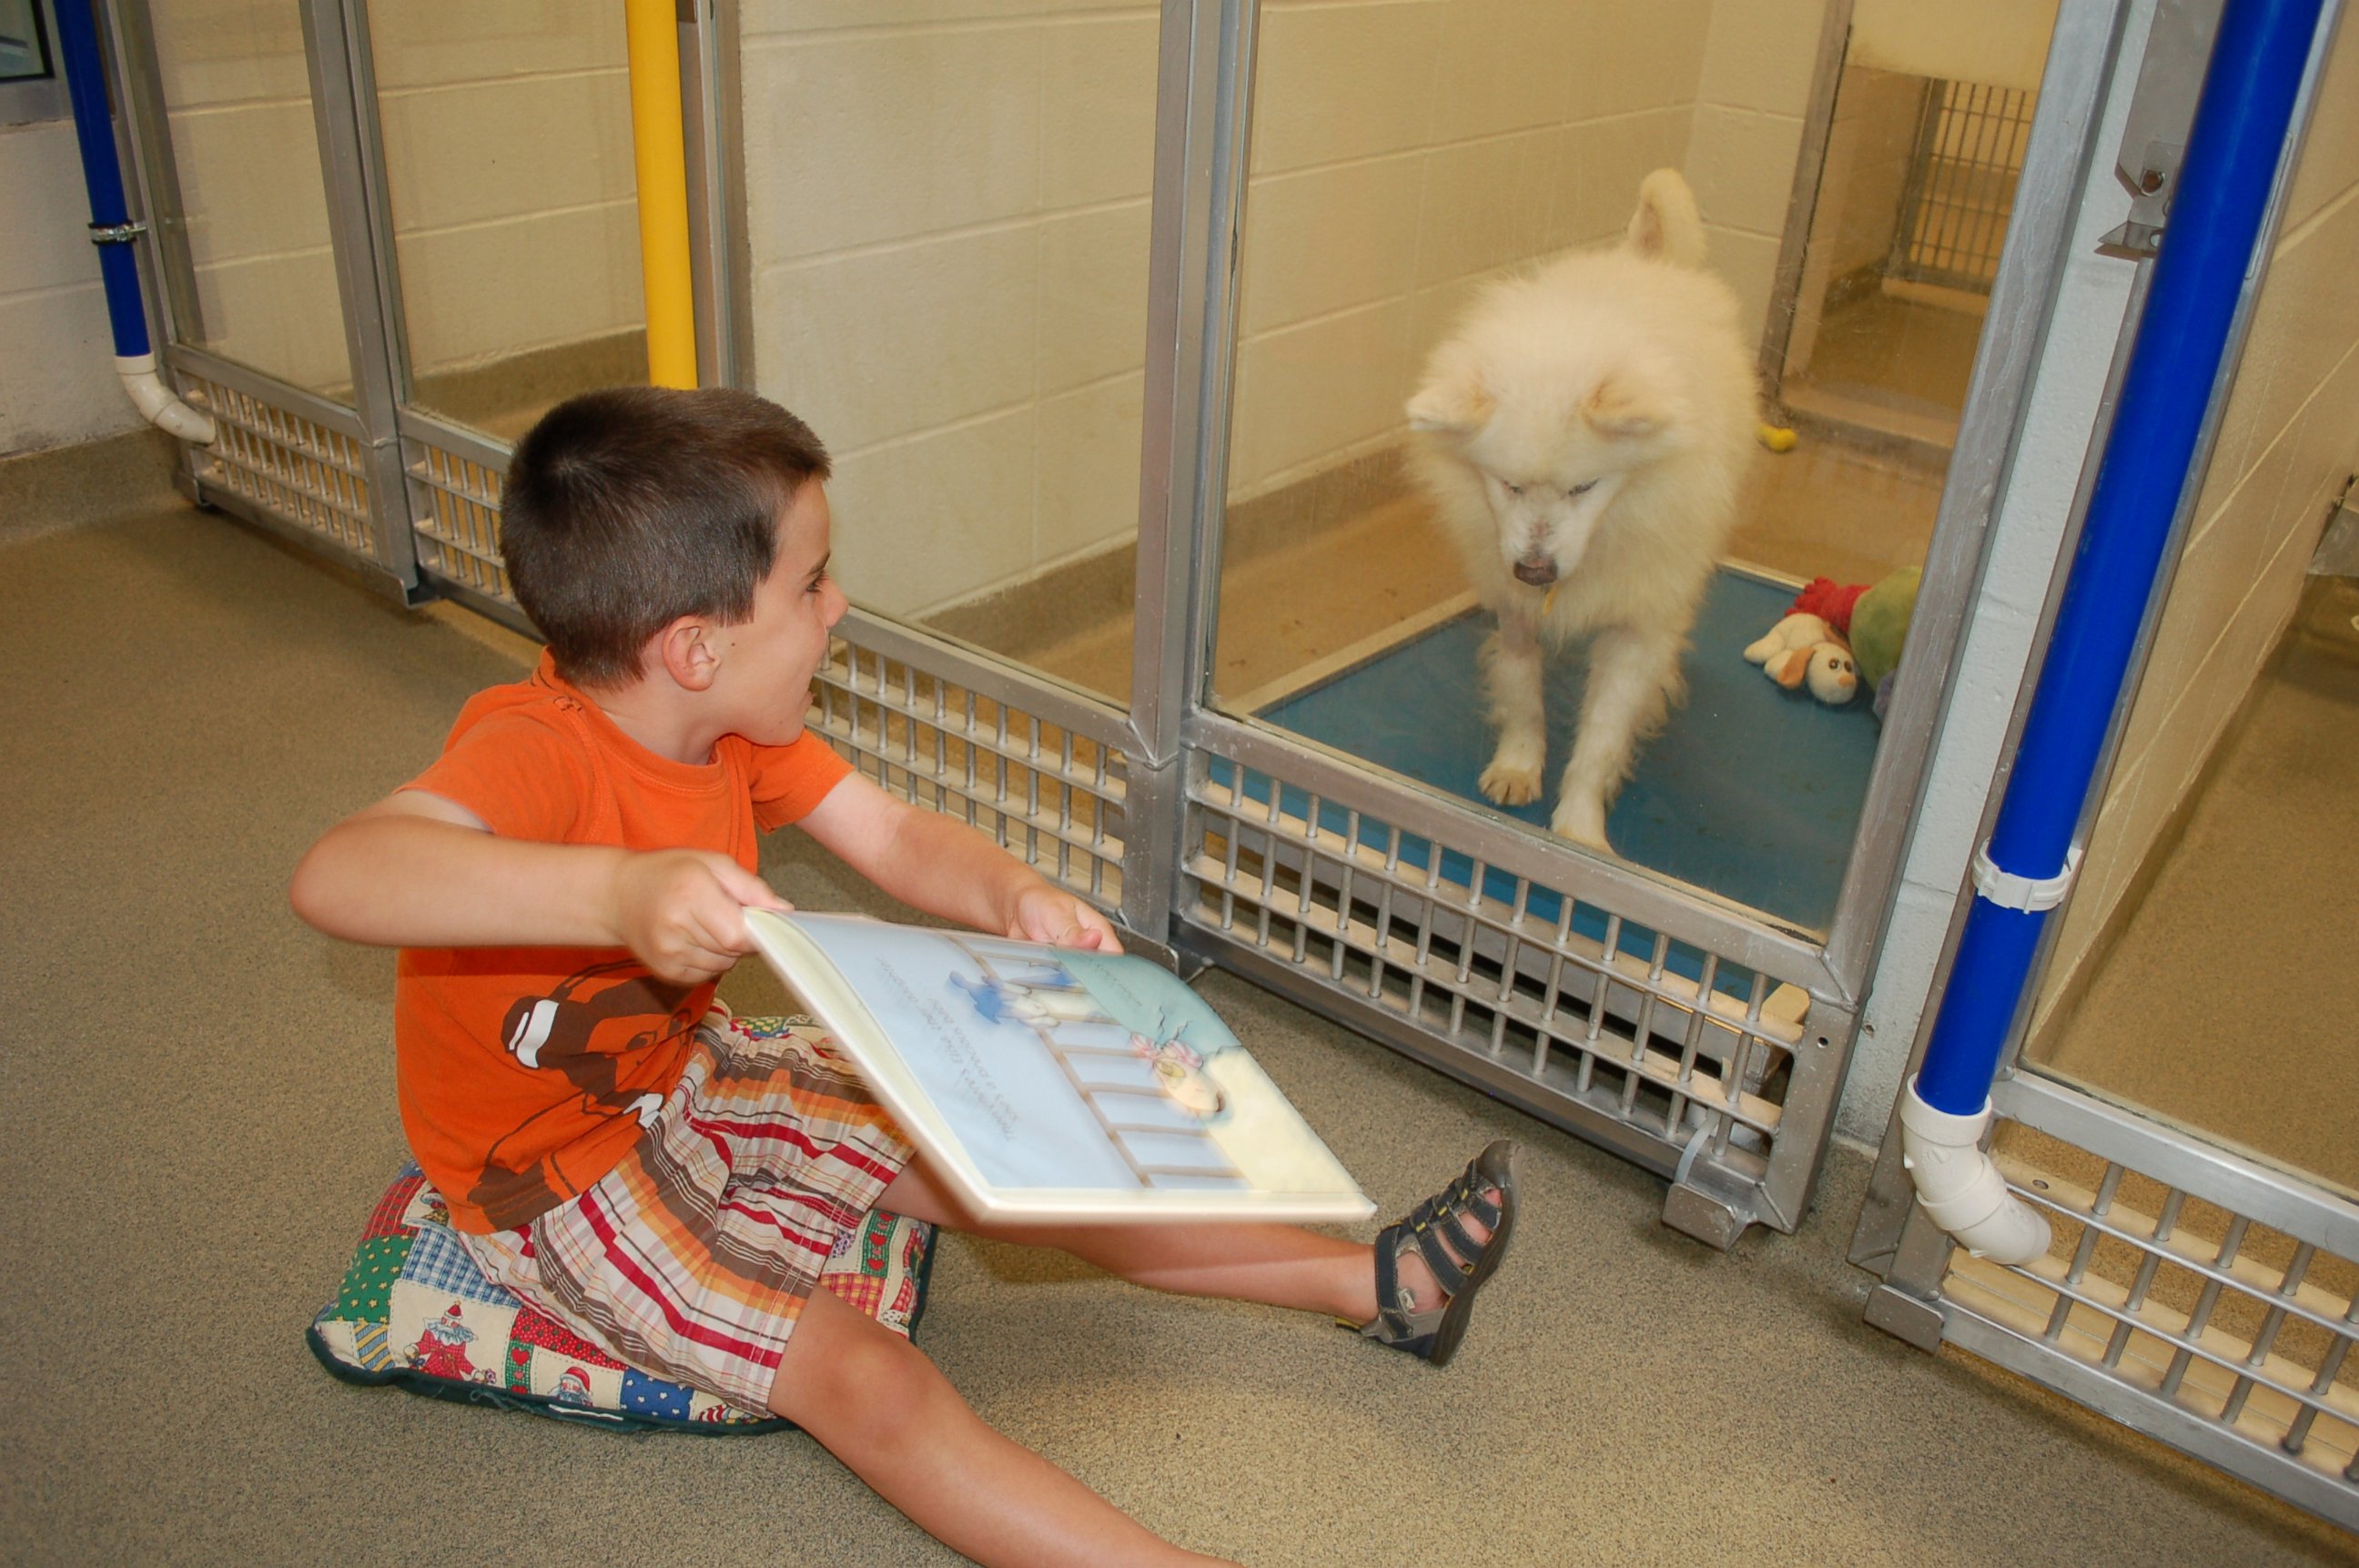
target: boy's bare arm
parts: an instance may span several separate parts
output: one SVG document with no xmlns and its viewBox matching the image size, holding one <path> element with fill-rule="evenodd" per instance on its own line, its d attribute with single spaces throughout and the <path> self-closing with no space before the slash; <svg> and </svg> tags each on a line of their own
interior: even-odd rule
<svg viewBox="0 0 2359 1568">
<path fill-rule="evenodd" d="M 944 815 L 919 809 L 888 794 L 864 776 L 846 777 L 800 822 L 806 833 L 888 894 L 920 909 L 983 930 L 1068 946 L 1119 951 L 1119 938 L 1102 914 L 1083 899 L 1053 885 L 976 830 Z"/>
<path fill-rule="evenodd" d="M 752 947 L 741 915 L 744 907 L 788 908 L 766 885 L 724 855 L 698 851 L 636 853 L 604 846 L 545 844 L 499 837 L 462 806 L 423 790 L 403 790 L 329 829 L 298 865 L 289 899 L 299 917 L 328 934 L 364 943 L 420 947 L 493 946 L 623 946 L 667 980 L 691 984 L 721 974 Z"/>
</svg>

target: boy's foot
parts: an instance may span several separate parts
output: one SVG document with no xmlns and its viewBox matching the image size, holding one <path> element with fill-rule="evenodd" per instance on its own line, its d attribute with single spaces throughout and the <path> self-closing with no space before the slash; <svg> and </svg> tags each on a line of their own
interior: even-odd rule
<svg viewBox="0 0 2359 1568">
<path fill-rule="evenodd" d="M 1516 1205 L 1512 1140 L 1502 1138 L 1492 1143 L 1449 1185 L 1422 1203 L 1408 1217 L 1380 1231 L 1374 1247 L 1378 1315 L 1358 1331 L 1377 1342 L 1442 1366 L 1454 1355 L 1471 1315 L 1473 1297 L 1497 1267 L 1511 1240 Z"/>
</svg>

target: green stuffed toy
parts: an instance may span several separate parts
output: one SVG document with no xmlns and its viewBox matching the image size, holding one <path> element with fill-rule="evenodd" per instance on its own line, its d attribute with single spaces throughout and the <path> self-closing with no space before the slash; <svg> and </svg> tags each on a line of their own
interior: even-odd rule
<svg viewBox="0 0 2359 1568">
<path fill-rule="evenodd" d="M 1895 572 L 1868 589 L 1854 604 L 1850 626 L 1850 642 L 1862 683 L 1874 693 L 1874 710 L 1879 720 L 1885 715 L 1891 695 L 1891 678 L 1896 674 L 1917 600 L 1921 576 L 1920 569 L 1912 567 Z"/>
</svg>

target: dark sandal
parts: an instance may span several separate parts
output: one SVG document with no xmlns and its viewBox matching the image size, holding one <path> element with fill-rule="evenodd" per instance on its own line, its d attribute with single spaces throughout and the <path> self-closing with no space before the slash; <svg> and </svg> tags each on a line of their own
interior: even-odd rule
<svg viewBox="0 0 2359 1568">
<path fill-rule="evenodd" d="M 1473 1298 L 1504 1257 L 1512 1235 L 1516 1208 L 1512 1140 L 1494 1140 L 1451 1183 L 1419 1204 L 1408 1217 L 1380 1231 L 1374 1246 L 1378 1316 L 1365 1325 L 1354 1325 L 1363 1335 L 1440 1367 L 1453 1356 L 1469 1321 Z M 1414 1245 L 1435 1277 L 1442 1301 L 1420 1312 L 1410 1309 L 1411 1296 L 1400 1287 L 1397 1260 Z M 1462 1215 L 1473 1217 L 1489 1230 L 1488 1239 L 1478 1245 L 1459 1222 Z M 1495 1187 L 1501 1196 L 1495 1204 L 1483 1195 Z"/>
</svg>

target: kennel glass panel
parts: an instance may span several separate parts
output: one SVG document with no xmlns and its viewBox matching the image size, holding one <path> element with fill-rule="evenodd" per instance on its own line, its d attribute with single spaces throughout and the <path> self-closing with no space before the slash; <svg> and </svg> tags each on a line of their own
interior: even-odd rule
<svg viewBox="0 0 2359 1568">
<path fill-rule="evenodd" d="M 531 8 L 379 3 L 368 8 L 368 39 L 396 260 L 410 403 L 440 417 L 511 442 L 556 401 L 590 387 L 647 382 L 644 309 L 623 12 L 619 6 Z"/>
<path fill-rule="evenodd" d="M 2029 140 L 2052 8 L 2005 6 L 1989 18 L 1997 38 L 1962 63 L 1938 21 L 1878 9 L 1866 37 L 1854 30 L 1838 61 L 1823 124 L 1822 161 L 1813 201 L 1794 213 L 1786 233 L 1780 276 L 1794 298 L 1782 332 L 1767 343 L 1763 360 L 1780 421 L 1932 477 L 1935 488 L 1954 442 Z M 1872 509 L 1850 508 L 1816 522 L 1801 517 L 1784 537 L 1740 536 L 1756 559 L 1810 575 L 1828 570 L 1820 560 L 1907 564 L 1921 557 L 1932 513 L 1909 488 L 1886 483 Z M 1990 79 L 1952 80 L 1960 63 L 1990 71 Z"/>
<path fill-rule="evenodd" d="M 2346 258 L 2359 244 L 2352 133 L 2331 115 L 2359 89 L 2359 30 L 2338 31 L 2319 93 L 2320 112 L 2295 163 L 2239 363 L 2166 593 L 2153 616 L 2143 665 L 2034 1008 L 2022 1058 L 2030 1068 L 2352 1196 L 2359 1195 L 2359 1061 L 2340 1021 L 2359 1007 L 2359 972 L 2349 960 L 2359 917 L 2359 583 L 2312 568 L 2319 546 L 2350 486 L 2350 445 L 2312 432 L 2351 430 L 2359 411 L 2350 357 L 2359 341 Z"/>
<path fill-rule="evenodd" d="M 54 74 L 47 22 L 38 0 L 7 0 L 0 5 L 0 83 L 46 78 Z"/>
<path fill-rule="evenodd" d="M 2006 217 L 2012 211 L 2037 95 L 2033 91 L 1984 83 L 1936 81 L 1926 83 L 1917 146 L 1908 169 L 1908 196 L 1884 275 L 1907 281 L 1944 286 L 1987 297 L 1995 276 Z"/>
<path fill-rule="evenodd" d="M 754 377 L 758 389 L 806 418 L 835 455 L 836 566 L 848 593 L 863 603 L 1122 702 L 1130 692 L 1157 82 L 1158 20 L 1151 8 L 1032 7 L 1002 18 L 966 5 L 899 5 L 882 21 L 853 6 L 775 4 L 747 5 L 738 24 Z"/>
<path fill-rule="evenodd" d="M 144 9 L 148 30 L 125 29 L 126 49 L 152 40 L 152 66 L 168 135 L 151 153 L 170 167 L 149 170 L 162 204 L 153 215 L 165 284 L 171 296 L 174 338 L 310 392 L 350 405 L 353 374 L 342 315 L 299 6 L 293 0 L 258 5 L 219 0 L 156 0 Z M 271 464 L 238 463 L 258 487 Z"/>
<path fill-rule="evenodd" d="M 2233 589 L 2207 574 L 2240 552 L 2279 554 L 2279 526 L 2232 502 L 2192 550 L 2160 613 L 2150 674 L 2136 704 L 2036 1006 L 2025 1066 L 2351 1196 L 2359 1196 L 2359 1065 L 2342 1021 L 2359 998 L 2349 947 L 2359 920 L 2359 851 L 2349 828 L 2359 817 L 2359 588 L 2343 579 L 2301 579 L 2302 560 L 2253 562 Z M 2223 595 L 2242 599 L 2223 627 L 2192 626 Z M 2305 559 L 2317 528 L 2305 514 L 2293 554 Z M 2270 623 L 2290 593 L 2293 622 L 2280 634 Z"/>
<path fill-rule="evenodd" d="M 1545 622 L 1564 586 L 1579 596 L 1621 552 L 1601 546 L 1549 562 L 1560 583 L 1507 584 L 1500 528 L 1522 527 L 1495 485 L 1455 506 L 1416 481 L 1413 452 L 1458 448 L 1410 430 L 1405 408 L 1495 285 L 1531 274 L 1565 251 L 1622 243 L 1651 170 L 1679 173 L 1700 210 L 1704 269 L 1729 286 L 1735 319 L 1718 380 L 1738 404 L 1751 392 L 1750 363 L 1792 307 L 1765 272 L 1795 191 L 1816 194 L 1804 160 L 1824 154 L 1841 30 L 1784 27 L 1743 8 L 1698 9 L 1644 27 L 1618 3 L 1269 6 L 1260 16 L 1244 219 L 1212 684 L 1213 704 L 1367 760 L 1543 833 L 1582 814 L 1559 809 L 1595 641 L 1577 634 L 1550 648 L 1538 688 L 1548 742 L 1538 769 L 1493 768 L 1501 676 L 1484 648 L 1501 604 Z M 1636 780 L 1612 800 L 1604 837 L 1626 859 L 1803 930 L 1829 930 L 1881 732 L 1847 648 L 1830 647 L 1821 659 L 1828 704 L 1769 679 L 1747 651 L 1785 617 L 1808 577 L 1866 589 L 1920 561 L 1940 497 L 1940 477 L 1847 442 L 1818 438 L 1773 457 L 1741 415 L 1710 448 L 1745 475 L 1734 513 L 1715 505 L 1690 556 L 1701 566 L 1725 539 L 1722 569 L 1696 599 L 1693 648 L 1645 686 L 1687 690 L 1661 738 L 1636 748 Z M 1501 366 L 1483 364 L 1484 460 L 1538 472 L 1603 450 L 1524 411 L 1561 397 L 1566 414 L 1639 361 L 1568 352 L 1555 371 L 1582 385 L 1500 387 Z M 1500 432 L 1527 425 L 1535 433 L 1512 455 Z M 1906 604 L 1913 581 L 1894 580 L 1885 598 Z M 1858 550 L 1829 548 L 1848 526 Z"/>
</svg>

